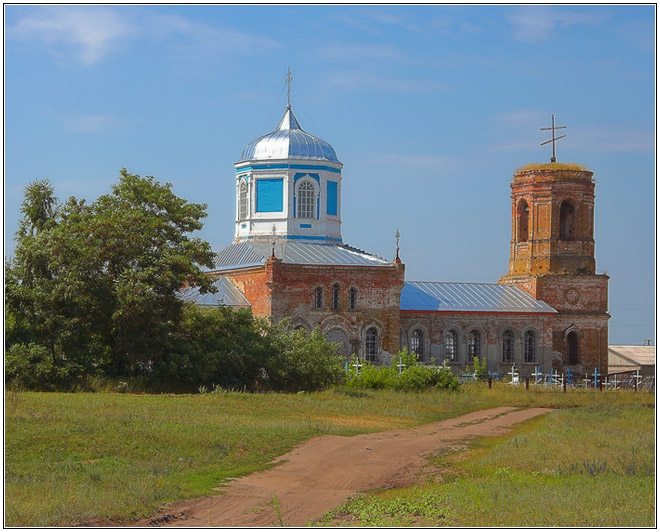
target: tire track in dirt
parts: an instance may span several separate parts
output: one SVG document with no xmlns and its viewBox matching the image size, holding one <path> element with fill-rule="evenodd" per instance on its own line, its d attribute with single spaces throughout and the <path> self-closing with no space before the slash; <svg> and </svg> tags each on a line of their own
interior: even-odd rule
<svg viewBox="0 0 660 532">
<path fill-rule="evenodd" d="M 282 523 L 286 526 L 302 526 L 341 504 L 348 496 L 374 489 L 414 485 L 424 467 L 425 455 L 456 447 L 457 443 L 477 437 L 505 434 L 513 425 L 553 410 L 545 408 L 518 409 L 511 407 L 500 407 L 471 413 L 462 416 L 418 427 L 414 429 L 394 430 L 348 437 L 329 435 L 312 438 L 272 462 L 283 462 L 269 470 L 254 473 L 231 481 L 227 487 L 219 488 L 222 494 L 174 504 L 166 514 L 138 522 L 136 526 L 201 527 L 268 527 Z M 279 517 L 275 511 L 274 496 L 279 506 Z"/>
</svg>

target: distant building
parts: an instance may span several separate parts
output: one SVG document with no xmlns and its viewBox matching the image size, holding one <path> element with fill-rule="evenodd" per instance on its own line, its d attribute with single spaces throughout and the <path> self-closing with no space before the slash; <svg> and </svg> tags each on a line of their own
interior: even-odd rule
<svg viewBox="0 0 660 532">
<path fill-rule="evenodd" d="M 496 283 L 406 282 L 405 268 L 399 256 L 398 242 L 395 258 L 391 261 L 343 243 L 341 232 L 341 208 L 342 166 L 331 144 L 302 130 L 289 104 L 276 130 L 249 143 L 235 166 L 236 215 L 234 243 L 217 253 L 212 274 L 218 277 L 219 294 L 205 303 L 250 306 L 254 315 L 271 317 L 275 323 L 288 316 L 296 327 L 320 328 L 330 340 L 341 343 L 345 357 L 353 354 L 376 363 L 386 363 L 404 346 L 426 363 L 447 361 L 458 372 L 470 367 L 474 357 L 487 360 L 488 371 L 505 374 L 514 363 L 522 375 L 529 375 L 538 367 L 544 372 L 571 368 L 574 375 L 593 372 L 594 367 L 606 375 L 608 360 L 607 297 L 608 277 L 595 271 L 593 227 L 594 207 L 593 173 L 578 166 L 553 163 L 527 166 L 515 172 L 512 186 L 512 234 L 509 272 Z"/>
<path fill-rule="evenodd" d="M 636 373 L 638 370 L 640 376 L 647 377 L 655 376 L 655 361 L 656 355 L 655 350 L 655 346 L 628 346 L 610 345 L 608 349 L 608 371 L 609 375 L 620 375 L 628 373 Z"/>
</svg>

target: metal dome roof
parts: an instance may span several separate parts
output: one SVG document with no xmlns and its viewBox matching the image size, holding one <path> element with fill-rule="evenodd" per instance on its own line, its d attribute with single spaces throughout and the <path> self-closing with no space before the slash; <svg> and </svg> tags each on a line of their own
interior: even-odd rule
<svg viewBox="0 0 660 532">
<path fill-rule="evenodd" d="M 289 105 L 286 111 L 276 130 L 249 143 L 243 151 L 240 162 L 254 160 L 293 159 L 318 160 L 329 161 L 339 163 L 335 150 L 329 143 L 302 130 Z"/>
</svg>

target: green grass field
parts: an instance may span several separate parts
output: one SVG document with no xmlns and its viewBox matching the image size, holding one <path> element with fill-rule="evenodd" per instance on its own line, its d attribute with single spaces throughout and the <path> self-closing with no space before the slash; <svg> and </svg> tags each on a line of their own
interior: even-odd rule
<svg viewBox="0 0 660 532">
<path fill-rule="evenodd" d="M 420 393 L 330 391 L 299 395 L 226 393 L 187 395 L 136 395 L 112 393 L 78 394 L 7 392 L 5 399 L 5 526 L 59 526 L 105 522 L 121 523 L 152 514 L 164 503 L 208 494 L 227 479 L 267 467 L 269 462 L 302 441 L 317 434 L 353 434 L 417 425 L 499 405 L 574 407 L 551 414 L 546 421 L 524 425 L 516 435 L 497 442 L 484 441 L 472 450 L 468 461 L 452 463 L 449 477 L 426 487 L 422 499 L 448 512 L 456 505 L 462 508 L 472 479 L 481 479 L 471 493 L 486 506 L 493 503 L 488 491 L 508 482 L 522 493 L 520 486 L 559 486 L 570 501 L 572 489 L 565 478 L 584 487 L 596 501 L 599 491 L 588 487 L 607 477 L 613 491 L 608 495 L 618 500 L 619 494 L 636 494 L 646 510 L 637 517 L 643 520 L 654 500 L 654 478 L 648 464 L 653 462 L 653 419 L 654 395 L 643 393 L 576 391 L 565 393 L 544 390 L 527 392 L 504 385 L 489 390 L 484 385 L 472 385 L 457 393 L 432 392 Z M 604 432 L 591 463 L 581 455 L 554 463 L 552 453 L 529 469 L 526 454 L 516 450 L 513 462 L 491 463 L 500 452 L 498 445 L 545 446 L 547 439 L 556 439 L 557 448 L 585 448 L 596 425 Z M 478 517 L 484 511 L 477 504 L 461 524 L 481 525 Z M 625 476 L 615 469 L 609 450 L 624 459 Z M 465 490 L 435 491 L 464 482 Z M 521 505 L 521 500 L 503 494 L 499 496 Z M 585 474 L 579 467 L 592 467 L 596 474 Z M 616 430 L 623 420 L 630 418 L 625 430 Z M 408 512 L 406 519 L 418 522 L 415 512 Z M 389 498 L 409 495 L 388 493 Z M 577 512 L 587 520 L 589 513 Z M 481 481 L 491 475 L 490 484 Z M 629 455 L 616 452 L 626 448 Z M 601 473 L 603 459 L 608 464 Z M 602 523 L 593 517 L 593 525 Z"/>
</svg>

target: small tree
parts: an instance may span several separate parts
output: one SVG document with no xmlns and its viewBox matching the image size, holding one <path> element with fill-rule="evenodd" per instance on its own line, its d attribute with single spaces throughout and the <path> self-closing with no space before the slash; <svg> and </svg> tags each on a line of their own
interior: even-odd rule
<svg viewBox="0 0 660 532">
<path fill-rule="evenodd" d="M 487 362 L 485 356 L 480 364 L 478 357 L 473 357 L 473 365 L 475 378 L 479 380 L 483 380 L 487 379 L 488 375 L 487 370 Z"/>
<path fill-rule="evenodd" d="M 340 344 L 328 341 L 317 327 L 310 332 L 302 328 L 292 329 L 289 320 L 284 320 L 278 324 L 272 325 L 268 334 L 274 350 L 273 356 L 268 360 L 266 370 L 269 386 L 273 389 L 286 392 L 311 391 L 322 389 L 344 382 L 346 376 L 342 365 L 343 358 L 339 353 Z"/>
</svg>

